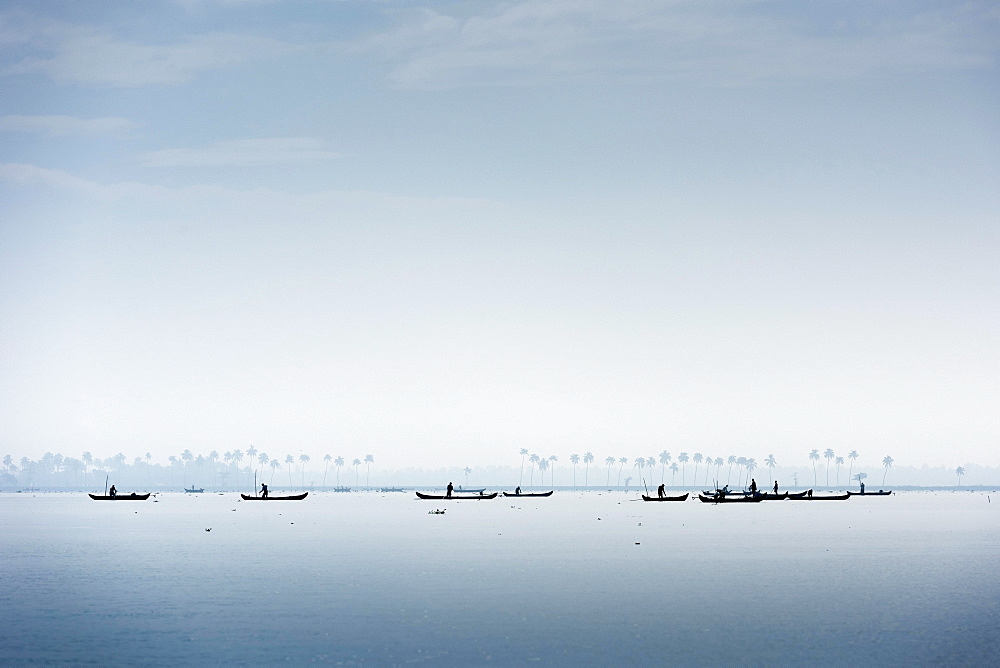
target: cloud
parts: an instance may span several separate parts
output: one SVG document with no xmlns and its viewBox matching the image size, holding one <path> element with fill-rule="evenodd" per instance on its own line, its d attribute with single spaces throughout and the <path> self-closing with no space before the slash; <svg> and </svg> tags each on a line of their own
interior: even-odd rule
<svg viewBox="0 0 1000 668">
<path fill-rule="evenodd" d="M 389 67 L 389 78 L 400 88 L 443 88 L 474 85 L 528 85 L 583 78 L 672 78 L 727 85 L 810 79 L 836 79 L 992 66 L 996 53 L 996 21 L 985 21 L 987 10 L 947 9 L 936 12 L 901 14 L 906 9 L 872 10 L 864 3 L 846 9 L 836 23 L 829 19 L 829 9 L 812 9 L 769 3 L 622 2 L 544 0 L 518 4 L 488 5 L 484 12 L 472 16 L 427 9 L 394 12 L 395 27 L 352 44 L 353 49 L 374 54 Z"/>
<path fill-rule="evenodd" d="M 57 115 L 28 116 L 24 115 L 0 115 L 0 132 L 36 133 L 56 137 L 69 137 L 73 136 L 90 137 L 102 136 L 123 137 L 132 134 L 139 125 L 135 122 L 125 118 L 113 117 L 86 119 Z"/>
<path fill-rule="evenodd" d="M 116 87 L 181 84 L 192 79 L 200 72 L 233 67 L 255 59 L 267 58 L 291 52 L 298 48 L 273 39 L 228 33 L 215 33 L 191 36 L 177 42 L 166 44 L 141 44 L 117 39 L 106 31 L 94 28 L 51 23 L 16 25 L 10 20 L 0 23 L 0 44 L 16 44 L 31 53 L 18 61 L 0 68 L 0 74 L 8 76 L 41 73 L 60 83 Z"/>
<path fill-rule="evenodd" d="M 154 151 L 144 154 L 143 162 L 146 166 L 161 167 L 219 166 L 254 166 L 284 163 L 301 163 L 322 161 L 334 158 L 339 154 L 324 149 L 324 144 L 321 139 L 302 137 L 304 138 L 271 138 L 236 140 L 215 143 L 203 148 L 179 148 Z"/>
</svg>

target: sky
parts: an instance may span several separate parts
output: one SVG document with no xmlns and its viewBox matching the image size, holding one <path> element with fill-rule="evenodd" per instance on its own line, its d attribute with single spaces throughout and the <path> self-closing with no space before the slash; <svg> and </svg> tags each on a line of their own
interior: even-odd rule
<svg viewBox="0 0 1000 668">
<path fill-rule="evenodd" d="M 681 452 L 777 458 L 779 465 L 807 466 L 811 449 L 859 452 L 858 465 L 878 465 L 887 454 L 899 465 L 1000 465 L 1000 8 L 997 2 L 576 1 L 484 2 L 192 0 L 82 3 L 6 0 L 0 7 L 0 452 L 16 456 L 172 454 L 253 447 L 272 455 L 373 457 L 383 468 L 518 465 L 520 449 L 566 461 L 571 453 L 631 458 Z"/>
</svg>

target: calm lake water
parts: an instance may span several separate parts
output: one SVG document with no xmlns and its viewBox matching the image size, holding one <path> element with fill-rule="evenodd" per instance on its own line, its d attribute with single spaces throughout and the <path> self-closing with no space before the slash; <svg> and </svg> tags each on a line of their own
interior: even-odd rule
<svg viewBox="0 0 1000 668">
<path fill-rule="evenodd" d="M 481 501 L 419 501 L 410 493 L 313 493 L 303 502 L 246 503 L 233 494 L 162 494 L 145 502 L 94 502 L 82 494 L 0 494 L 0 665 L 51 663 L 115 665 L 220 665 L 332 663 L 354 665 L 537 665 L 1000 665 L 1000 499 L 988 493 L 909 493 L 839 502 L 765 502 L 760 504 L 644 503 L 634 494 L 565 491 L 548 498 Z"/>
</svg>

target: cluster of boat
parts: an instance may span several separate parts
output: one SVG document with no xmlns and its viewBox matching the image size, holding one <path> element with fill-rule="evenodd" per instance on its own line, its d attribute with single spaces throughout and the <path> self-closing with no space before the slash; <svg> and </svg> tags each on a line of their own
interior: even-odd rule
<svg viewBox="0 0 1000 668">
<path fill-rule="evenodd" d="M 699 501 L 706 503 L 753 503 L 765 501 L 799 500 L 804 501 L 818 501 L 822 500 L 835 501 L 842 501 L 847 500 L 852 496 L 887 496 L 891 494 L 891 490 L 880 490 L 876 492 L 854 492 L 848 491 L 841 494 L 828 494 L 822 495 L 814 494 L 812 489 L 799 492 L 785 492 L 733 491 L 726 487 L 712 492 L 707 491 L 698 494 Z M 643 496 L 644 500 L 655 501 L 664 499 Z"/>
</svg>

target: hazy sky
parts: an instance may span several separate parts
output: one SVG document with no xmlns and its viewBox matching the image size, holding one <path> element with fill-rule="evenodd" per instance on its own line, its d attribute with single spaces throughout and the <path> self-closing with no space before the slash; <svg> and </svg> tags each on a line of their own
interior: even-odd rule
<svg viewBox="0 0 1000 668">
<path fill-rule="evenodd" d="M 859 450 L 863 467 L 891 454 L 898 465 L 1000 464 L 1000 6 L 995 2 L 606 2 L 397 2 L 206 0 L 95 2 L 5 0 L 0 9 L 0 452 L 35 458 L 52 452 L 165 456 L 254 446 L 270 454 L 373 456 L 382 467 L 517 464 L 521 447 L 542 455 L 653 456 L 662 451 L 777 458 L 781 465 L 807 465 L 809 449 Z"/>
</svg>

